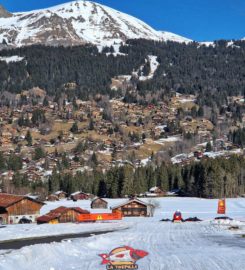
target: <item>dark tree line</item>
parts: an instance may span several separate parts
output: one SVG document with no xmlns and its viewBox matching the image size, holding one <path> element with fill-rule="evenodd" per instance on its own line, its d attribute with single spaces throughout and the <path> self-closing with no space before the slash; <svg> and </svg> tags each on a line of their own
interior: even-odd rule
<svg viewBox="0 0 245 270">
<path fill-rule="evenodd" d="M 184 166 L 163 164 L 158 167 L 149 166 L 145 167 L 140 167 L 135 169 L 129 165 L 122 167 L 115 167 L 111 169 L 103 175 L 95 171 L 92 174 L 91 172 L 79 173 L 75 176 L 59 174 L 55 171 L 49 181 L 49 192 L 53 192 L 62 189 L 69 193 L 80 190 L 101 196 L 113 198 L 122 197 L 126 195 L 142 194 L 149 190 L 152 186 L 157 186 L 166 191 L 174 189 L 179 189 L 184 194 L 188 196 L 194 196 L 206 198 L 233 197 L 245 194 L 245 158 L 233 156 L 229 159 L 223 158 L 202 160 L 201 162 Z"/>
<path fill-rule="evenodd" d="M 11 183 L 2 182 L 2 187 L 5 191 L 7 186 L 12 186 L 15 193 L 21 193 L 21 191 L 30 192 L 36 192 L 41 190 L 42 194 L 46 194 L 54 192 L 58 190 L 63 190 L 69 194 L 78 190 L 104 197 L 115 198 L 133 195 L 143 194 L 152 187 L 157 186 L 166 191 L 176 189 L 180 190 L 182 195 L 206 198 L 235 197 L 240 196 L 245 194 L 245 157 L 232 156 L 229 158 L 206 159 L 184 166 L 167 164 L 163 164 L 159 166 L 149 165 L 145 167 L 135 168 L 129 164 L 122 167 L 113 167 L 103 175 L 95 169 L 91 172 L 78 172 L 75 176 L 62 171 L 70 165 L 66 164 L 66 157 L 63 158 L 62 165 L 58 169 L 53 171 L 47 183 L 39 181 L 31 183 L 25 175 L 20 175 L 19 172 L 22 166 L 21 160 L 14 155 L 5 160 L 0 154 L 0 161 L 1 171 L 7 168 L 14 170 L 15 174 Z M 36 155 L 43 155 L 42 150 L 37 150 Z"/>
<path fill-rule="evenodd" d="M 232 130 L 229 134 L 229 140 L 233 142 L 233 144 L 235 144 L 242 148 L 244 148 L 245 144 L 245 128 L 240 128 L 236 130 L 232 132 Z"/>
</svg>

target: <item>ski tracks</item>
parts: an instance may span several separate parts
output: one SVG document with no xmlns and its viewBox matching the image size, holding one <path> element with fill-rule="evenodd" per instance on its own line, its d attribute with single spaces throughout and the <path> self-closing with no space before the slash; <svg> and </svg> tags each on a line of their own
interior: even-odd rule
<svg viewBox="0 0 245 270">
<path fill-rule="evenodd" d="M 122 232 L 116 234 L 121 235 L 120 241 L 130 245 L 135 248 L 139 249 L 143 249 L 149 252 L 149 256 L 138 262 L 140 269 L 149 270 L 211 270 L 242 270 L 245 264 L 245 250 L 238 246 L 233 247 L 220 244 L 220 242 L 215 243 L 215 237 L 225 237 L 228 232 L 222 231 L 219 230 L 207 222 L 199 223 L 184 223 L 178 224 L 159 222 L 150 222 L 145 224 L 137 223 L 132 229 L 123 232 L 124 236 L 122 238 Z"/>
</svg>

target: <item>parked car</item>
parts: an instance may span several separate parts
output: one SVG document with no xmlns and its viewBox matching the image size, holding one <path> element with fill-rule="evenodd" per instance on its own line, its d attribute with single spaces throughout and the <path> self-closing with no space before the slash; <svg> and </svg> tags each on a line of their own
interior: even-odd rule
<svg viewBox="0 0 245 270">
<path fill-rule="evenodd" d="M 23 217 L 19 220 L 19 224 L 28 224 L 32 223 L 32 220 L 25 218 L 27 217 Z"/>
</svg>

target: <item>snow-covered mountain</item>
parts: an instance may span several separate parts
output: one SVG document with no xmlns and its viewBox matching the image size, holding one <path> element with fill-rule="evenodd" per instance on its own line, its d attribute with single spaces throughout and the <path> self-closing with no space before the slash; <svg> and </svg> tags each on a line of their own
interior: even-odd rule
<svg viewBox="0 0 245 270">
<path fill-rule="evenodd" d="M 182 43 L 189 43 L 193 41 L 194 40 L 189 39 L 179 35 L 169 32 L 163 31 L 159 31 L 160 34 L 163 41 L 170 41 Z"/>
<path fill-rule="evenodd" d="M 168 32 L 160 32 L 155 30 L 151 27 L 138 19 L 105 6 L 90 1 L 78 0 L 46 9 L 27 12 L 9 14 L 4 8 L 0 8 L 0 42 L 5 41 L 12 46 L 20 46 L 36 44 L 55 45 L 78 45 L 88 43 L 99 45 L 108 45 L 121 43 L 129 39 L 137 39 L 142 38 L 152 40 L 161 40 L 165 41 L 169 40 L 179 42 L 190 42 L 191 40 L 176 35 Z"/>
</svg>

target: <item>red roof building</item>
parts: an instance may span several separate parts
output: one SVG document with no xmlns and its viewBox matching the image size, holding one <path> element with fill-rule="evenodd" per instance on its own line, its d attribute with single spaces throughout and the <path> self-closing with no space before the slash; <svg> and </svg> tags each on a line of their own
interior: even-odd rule
<svg viewBox="0 0 245 270">
<path fill-rule="evenodd" d="M 57 208 L 53 210 L 52 210 L 48 213 L 38 218 L 37 221 L 38 224 L 49 223 L 51 224 L 60 223 L 77 222 L 78 219 L 77 219 L 80 214 L 89 214 L 90 212 L 86 210 L 84 210 L 78 207 L 72 207 L 68 208 L 63 206 L 61 206 Z"/>
</svg>

